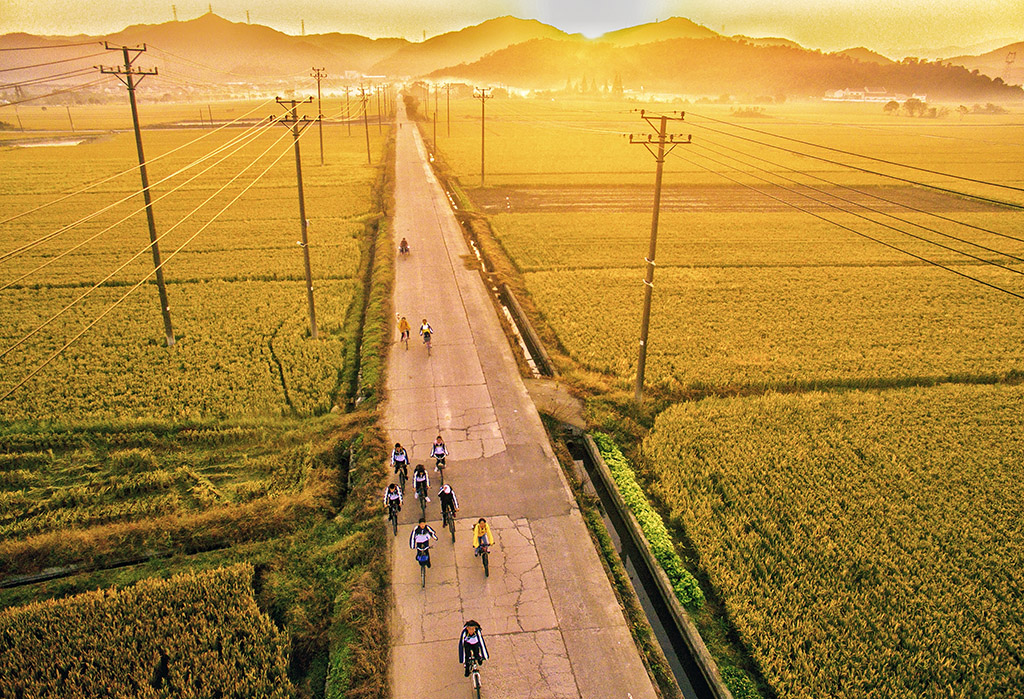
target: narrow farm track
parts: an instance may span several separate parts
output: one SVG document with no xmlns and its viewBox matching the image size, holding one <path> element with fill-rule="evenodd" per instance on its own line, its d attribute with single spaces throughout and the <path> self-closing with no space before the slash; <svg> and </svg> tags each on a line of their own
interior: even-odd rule
<svg viewBox="0 0 1024 699">
<path fill-rule="evenodd" d="M 395 241 L 406 236 L 413 252 L 396 260 L 394 311 L 407 317 L 414 330 L 425 317 L 435 330 L 431 357 L 415 335 L 408 348 L 395 341 L 390 348 L 385 422 L 392 442 L 401 442 L 410 451 L 412 464 L 427 463 L 431 442 L 438 433 L 445 438 L 450 454 L 446 476 L 458 495 L 460 510 L 455 545 L 441 526 L 434 471 L 430 462 L 431 498 L 426 517 L 439 534 L 422 589 L 419 568 L 408 546 L 410 531 L 421 512 L 409 486 L 397 536 L 393 537 L 392 661 L 389 669 L 392 694 L 396 698 L 469 697 L 472 689 L 457 660 L 457 641 L 464 620 L 474 618 L 481 624 L 492 659 L 482 667 L 484 697 L 654 698 L 655 694 L 609 582 L 525 388 L 481 278 L 466 262 L 470 254 L 445 194 L 430 171 L 422 141 L 399 103 L 396 155 Z M 480 516 L 487 518 L 496 537 L 487 578 L 471 547 L 471 526 Z"/>
</svg>

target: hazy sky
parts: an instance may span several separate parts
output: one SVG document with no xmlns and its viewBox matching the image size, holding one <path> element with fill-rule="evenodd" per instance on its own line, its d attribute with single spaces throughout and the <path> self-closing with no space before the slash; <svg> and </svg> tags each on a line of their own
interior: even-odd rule
<svg viewBox="0 0 1024 699">
<path fill-rule="evenodd" d="M 244 21 L 248 9 L 252 21 L 298 35 L 302 19 L 307 33 L 338 31 L 374 36 L 401 36 L 414 40 L 481 22 L 486 19 L 507 14 L 536 19 L 568 31 L 594 36 L 602 32 L 675 16 L 683 16 L 721 33 L 786 37 L 812 48 L 831 50 L 862 45 L 892 53 L 920 47 L 966 46 L 995 39 L 1024 40 L 1024 0 L 407 0 L 212 0 L 52 0 L 0 0 L 0 33 L 20 31 L 43 34 L 107 33 L 131 24 L 164 22 L 173 19 L 172 4 L 180 21 L 204 14 L 211 3 L 215 13 L 234 21 Z"/>
</svg>

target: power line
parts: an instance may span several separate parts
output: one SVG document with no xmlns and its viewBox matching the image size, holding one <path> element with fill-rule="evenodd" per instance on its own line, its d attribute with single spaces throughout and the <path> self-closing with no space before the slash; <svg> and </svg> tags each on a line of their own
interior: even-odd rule
<svg viewBox="0 0 1024 699">
<path fill-rule="evenodd" d="M 145 210 L 145 205 L 130 213 L 111 225 L 55 256 L 47 259 L 47 261 L 30 271 L 0 287 L 0 291 L 4 291 L 28 277 L 40 271 L 60 259 L 91 242 L 97 238 L 128 220 L 132 217 Z M 220 164 L 250 144 L 272 126 L 269 122 L 262 125 L 262 130 L 256 131 L 248 135 L 243 143 L 222 158 L 153 200 L 156 203 L 169 196 Z M 243 138 L 232 139 L 236 143 Z M 1 358 L 7 351 L 0 353 Z"/>
<path fill-rule="evenodd" d="M 0 221 L 0 226 L 22 217 L 36 212 L 111 181 L 116 178 L 135 171 L 139 166 L 135 165 L 118 173 L 88 185 L 80 189 L 60 197 L 45 204 L 7 218 Z M 267 104 L 274 100 L 268 99 L 251 110 L 233 120 L 186 143 L 149 160 L 152 163 L 190 146 L 234 124 L 255 112 L 260 110 Z M 1 262 L 6 256 L 0 255 Z"/>
<path fill-rule="evenodd" d="M 49 93 L 12 102 L 7 102 L 0 104 L 0 108 L 19 105 L 24 103 L 62 94 L 79 91 L 99 84 L 105 82 L 105 79 L 101 78 L 96 80 L 73 87 L 56 91 Z"/>
<path fill-rule="evenodd" d="M 55 314 L 0 353 L 0 358 L 2 358 L 32 337 L 52 322 L 75 306 L 115 275 L 148 251 L 152 245 L 147 245 L 140 250 L 113 271 Z M 283 134 L 247 166 L 211 195 L 158 237 L 157 241 L 164 238 L 224 190 L 260 160 L 288 134 Z M 161 261 L 160 265 L 149 272 L 142 282 L 158 272 L 174 254 Z M 212 223 L 213 219 L 198 231 L 200 232 Z M 191 241 L 195 236 L 194 234 L 187 242 Z"/>
<path fill-rule="evenodd" d="M 765 173 L 773 175 L 797 185 L 805 187 L 821 194 L 867 210 L 875 214 L 888 217 L 898 221 L 956 241 L 968 245 L 1024 263 L 1023 258 L 958 237 L 891 214 L 799 181 L 778 173 L 774 173 L 731 156 L 716 151 L 697 142 L 697 147 L 730 159 Z M 958 250 L 878 221 L 868 218 L 834 205 L 799 192 L 794 192 L 818 202 L 891 229 L 917 239 L 1002 268 L 1017 274 L 1024 274 L 1024 271 L 996 263 Z M 742 155 L 787 169 L 793 172 L 834 184 L 828 180 L 747 154 Z M 860 191 L 840 185 L 835 185 L 853 191 Z M 716 144 L 728 150 L 736 150 Z"/>
<path fill-rule="evenodd" d="M 680 154 L 673 155 L 693 165 L 706 171 L 717 175 L 769 198 L 852 233 L 919 260 L 926 263 L 1019 299 L 1024 300 L 1024 295 L 1019 294 L 977 278 L 894 245 L 835 221 L 793 203 L 770 194 L 754 186 L 744 183 L 721 172 L 711 169 Z"/>
<path fill-rule="evenodd" d="M 23 66 L 3 68 L 0 68 L 0 73 L 25 70 L 42 67 L 83 60 L 100 56 L 105 55 L 102 51 L 97 53 L 82 56 L 45 62 Z"/>
<path fill-rule="evenodd" d="M 118 306 L 151 277 L 158 271 L 154 269 L 149 272 L 123 295 L 106 309 L 75 336 L 52 354 L 17 384 L 0 397 L 0 401 L 5 400 L 42 370 Z M 289 152 L 285 150 L 277 158 L 233 199 L 180 246 L 163 260 L 161 265 L 165 264 L 190 243 L 253 186 Z M 244 173 L 255 161 L 242 172 Z"/>
<path fill-rule="evenodd" d="M 93 68 L 81 68 L 52 75 L 47 77 L 35 78 L 13 83 L 4 84 L 0 85 L 0 90 L 22 87 L 58 80 L 62 78 L 82 75 L 92 73 Z"/>
<path fill-rule="evenodd" d="M 0 255 L 0 263 L 5 261 L 39 245 L 81 224 L 86 222 L 107 211 L 135 197 L 139 192 L 133 192 L 124 197 L 53 232 L 47 234 L 18 248 Z M 229 148 L 240 139 L 245 138 L 247 132 L 261 125 L 256 125 L 246 130 L 210 152 L 180 168 L 175 172 L 149 185 L 149 189 L 181 174 L 215 156 L 225 149 Z M 137 166 L 125 172 L 137 170 Z M 200 139 L 196 139 L 193 143 Z"/>
<path fill-rule="evenodd" d="M 885 164 L 973 183 L 1008 189 L 1013 191 L 1024 192 L 1024 188 L 951 174 L 896 162 L 885 159 L 860 154 L 828 146 L 817 144 L 794 138 L 770 133 L 747 126 L 732 123 L 697 114 L 691 114 L 704 119 L 729 126 L 784 140 Z M 840 163 L 797 151 L 788 150 L 788 152 L 825 161 L 858 170 L 932 188 L 951 193 L 1018 208 L 1024 209 L 1024 206 L 1004 202 L 944 188 L 921 182 L 917 182 L 898 177 L 864 169 L 844 163 Z M 756 143 L 782 149 L 781 147 L 746 138 Z M 743 138 L 734 134 L 715 131 L 738 138 Z M 695 125 L 714 131 L 707 126 Z"/>
<path fill-rule="evenodd" d="M 35 50 L 43 50 L 96 45 L 94 44 L 103 45 L 103 42 L 99 41 L 90 41 L 88 42 L 84 42 L 67 44 L 41 45 L 21 47 L 0 48 L 0 51 L 12 51 Z"/>
</svg>

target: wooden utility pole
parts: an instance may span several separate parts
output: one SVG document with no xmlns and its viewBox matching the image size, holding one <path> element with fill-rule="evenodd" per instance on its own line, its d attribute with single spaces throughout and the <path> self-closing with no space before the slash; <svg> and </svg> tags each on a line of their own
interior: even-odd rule
<svg viewBox="0 0 1024 699">
<path fill-rule="evenodd" d="M 446 107 L 447 129 L 447 136 L 450 137 L 451 136 L 450 105 L 450 92 L 451 84 L 446 82 Z"/>
<path fill-rule="evenodd" d="M 351 122 L 350 101 L 349 94 L 350 90 L 350 86 L 346 85 L 345 90 L 345 99 L 346 109 L 345 109 L 347 129 L 347 135 L 351 137 Z"/>
<path fill-rule="evenodd" d="M 629 143 L 642 145 L 656 157 L 656 169 L 655 194 L 648 256 L 645 260 L 647 264 L 644 282 L 645 288 L 634 399 L 638 405 L 642 402 L 652 296 L 655 265 L 656 246 L 660 211 L 660 204 L 663 174 L 663 166 L 666 155 L 679 143 L 690 143 L 690 136 L 683 138 L 667 134 L 667 123 L 670 119 L 674 121 L 682 121 L 684 116 L 681 112 L 678 117 L 659 116 L 659 124 L 656 128 L 651 118 L 641 109 L 640 116 L 659 132 L 655 141 L 650 134 L 638 136 L 631 134 Z M 657 153 L 650 147 L 657 143 Z"/>
<path fill-rule="evenodd" d="M 368 110 L 367 103 L 368 99 L 365 87 L 360 86 L 363 111 L 366 140 L 366 147 L 368 164 L 372 164 L 370 148 L 368 121 Z"/>
<path fill-rule="evenodd" d="M 114 75 L 127 86 L 133 121 L 141 179 L 156 279 L 167 346 L 172 347 L 175 342 L 157 237 L 148 177 L 139 121 L 135 92 L 136 86 L 145 76 L 159 74 L 156 68 L 149 70 L 134 68 L 132 64 L 139 54 L 146 51 L 145 43 L 141 48 L 130 48 L 126 46 L 111 46 L 109 42 L 105 42 L 105 49 L 119 51 L 123 53 L 124 67 L 100 68 L 101 73 Z M 128 52 L 134 52 L 135 56 L 130 56 Z"/>
<path fill-rule="evenodd" d="M 378 127 L 379 134 L 382 133 L 382 125 L 381 102 L 381 85 L 375 86 L 377 105 Z"/>
<path fill-rule="evenodd" d="M 490 93 L 491 88 L 475 88 L 473 94 L 474 98 L 480 99 L 481 103 L 481 188 L 485 183 L 485 106 L 486 100 L 493 97 Z"/>
<path fill-rule="evenodd" d="M 288 117 L 278 119 L 278 123 L 290 126 L 293 135 L 294 151 L 295 155 L 301 230 L 301 239 L 299 243 L 303 250 L 305 275 L 311 336 L 314 340 L 318 338 L 318 333 L 316 321 L 310 258 L 307 233 L 308 223 L 305 210 L 299 141 L 300 133 L 306 129 L 312 123 L 304 116 L 302 120 L 303 127 L 300 132 L 297 114 L 297 103 L 312 103 L 312 96 L 306 100 L 284 100 L 276 98 L 277 103 L 291 112 Z"/>
<path fill-rule="evenodd" d="M 322 78 L 326 78 L 326 73 L 324 68 L 313 68 L 313 73 L 311 77 L 315 78 L 317 82 L 318 121 L 319 133 L 320 157 L 320 163 L 324 166 L 324 152 L 323 139 L 322 120 L 321 83 Z"/>
<path fill-rule="evenodd" d="M 70 126 L 72 133 L 74 133 L 75 129 L 70 110 L 70 106 L 66 104 L 67 115 L 69 120 Z"/>
</svg>

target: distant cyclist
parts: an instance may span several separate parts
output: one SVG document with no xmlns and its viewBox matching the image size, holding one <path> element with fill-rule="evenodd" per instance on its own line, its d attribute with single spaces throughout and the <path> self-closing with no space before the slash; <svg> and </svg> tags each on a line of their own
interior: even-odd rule
<svg viewBox="0 0 1024 699">
<path fill-rule="evenodd" d="M 413 474 L 413 481 L 415 493 L 415 497 L 418 499 L 422 497 L 426 499 L 425 501 L 429 503 L 430 499 L 428 495 L 429 481 L 429 477 L 423 464 L 420 464 L 415 467 Z"/>
<path fill-rule="evenodd" d="M 489 547 L 493 542 L 493 536 L 490 527 L 485 518 L 480 518 L 477 524 L 473 528 L 473 544 L 475 551 L 475 555 L 478 555 Z"/>
<path fill-rule="evenodd" d="M 420 518 L 419 522 L 415 528 L 411 531 L 409 543 L 409 547 L 418 551 L 425 551 L 428 546 L 431 538 L 437 540 L 436 532 L 426 523 L 425 518 Z M 425 562 L 425 566 L 430 567 L 429 557 Z"/>
<path fill-rule="evenodd" d="M 465 666 L 465 678 L 470 675 L 470 659 L 475 660 L 476 664 L 481 665 L 489 656 L 481 631 L 479 623 L 474 620 L 467 620 L 464 625 L 459 642 L 459 662 Z"/>
<path fill-rule="evenodd" d="M 435 440 L 431 448 L 431 454 L 435 459 L 436 463 L 435 470 L 436 471 L 445 466 L 448 451 L 441 435 L 438 435 Z"/>
<path fill-rule="evenodd" d="M 440 502 L 442 512 L 448 511 L 453 515 L 459 510 L 457 498 L 450 484 L 445 484 L 440 488 L 438 495 Z"/>
<path fill-rule="evenodd" d="M 396 443 L 392 454 L 391 461 L 395 474 L 398 475 L 400 471 L 405 473 L 406 478 L 408 476 L 407 467 L 409 462 L 407 452 L 400 443 Z"/>
<path fill-rule="evenodd" d="M 383 501 L 385 509 L 387 509 L 392 506 L 396 506 L 396 511 L 400 512 L 403 500 L 402 494 L 395 483 L 390 483 L 387 487 L 384 493 Z"/>
<path fill-rule="evenodd" d="M 411 328 L 405 316 L 401 316 L 398 325 L 398 329 L 400 332 L 400 341 L 404 341 L 408 349 L 408 342 L 411 332 Z"/>
<path fill-rule="evenodd" d="M 424 318 L 419 329 L 419 333 L 423 339 L 424 344 L 430 346 L 433 332 L 431 327 L 425 318 Z"/>
<path fill-rule="evenodd" d="M 407 254 L 410 249 L 409 245 L 405 237 L 403 237 L 400 243 L 399 248 L 399 252 L 403 254 Z"/>
</svg>

